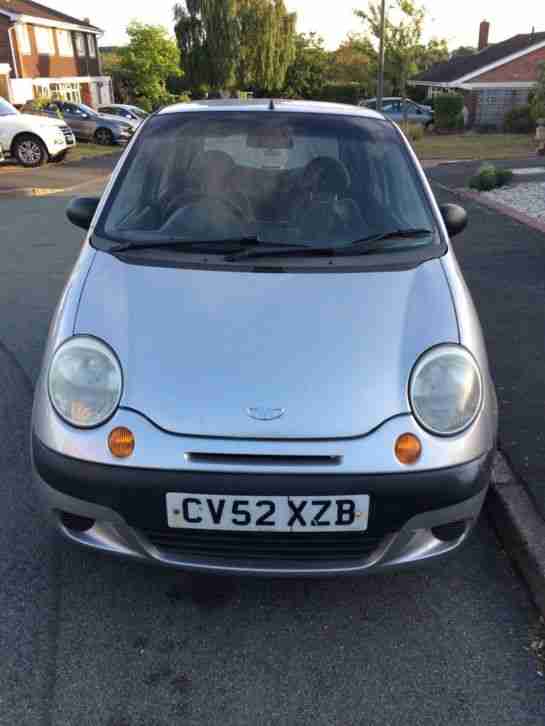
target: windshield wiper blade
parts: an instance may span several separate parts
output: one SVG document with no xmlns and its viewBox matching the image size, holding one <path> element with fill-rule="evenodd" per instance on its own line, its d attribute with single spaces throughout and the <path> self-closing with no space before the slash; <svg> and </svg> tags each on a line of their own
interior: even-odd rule
<svg viewBox="0 0 545 726">
<path fill-rule="evenodd" d="M 318 247 L 302 244 L 261 243 L 248 249 L 226 255 L 224 259 L 228 262 L 266 257 L 271 257 L 293 255 L 321 255 L 330 256 L 336 252 L 331 246 L 327 247 Z"/>
<path fill-rule="evenodd" d="M 402 239 L 428 236 L 432 234 L 432 230 L 425 228 L 409 228 L 405 229 L 392 230 L 372 235 L 356 240 L 345 247 L 348 248 L 365 244 L 393 239 Z"/>
<path fill-rule="evenodd" d="M 202 247 L 208 245 L 213 246 L 218 245 L 218 246 L 230 244 L 242 246 L 254 246 L 259 243 L 259 238 L 254 235 L 243 237 L 238 237 L 219 239 L 187 240 L 175 238 L 165 240 L 147 241 L 132 241 L 118 244 L 110 249 L 110 252 L 122 252 L 130 250 L 136 250 L 171 247 L 181 247 L 179 248 L 190 250 L 196 247 Z"/>
<path fill-rule="evenodd" d="M 432 230 L 421 228 L 396 230 L 369 236 L 341 246 L 317 246 L 300 244 L 286 245 L 273 245 L 269 247 L 260 245 L 227 255 L 224 259 L 229 262 L 258 258 L 292 255 L 325 256 L 341 256 L 371 254 L 381 250 L 380 242 L 391 239 L 406 239 L 432 235 Z"/>
</svg>

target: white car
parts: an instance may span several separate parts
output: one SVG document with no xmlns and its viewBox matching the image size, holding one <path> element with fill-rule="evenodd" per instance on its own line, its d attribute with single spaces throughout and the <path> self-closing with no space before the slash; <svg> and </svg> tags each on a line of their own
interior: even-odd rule
<svg viewBox="0 0 545 726">
<path fill-rule="evenodd" d="M 75 145 L 75 138 L 72 131 L 65 122 L 61 120 L 21 113 L 0 96 L 0 156 L 12 156 L 24 167 L 38 167 L 50 160 L 58 161 L 64 158 L 69 148 Z"/>
</svg>

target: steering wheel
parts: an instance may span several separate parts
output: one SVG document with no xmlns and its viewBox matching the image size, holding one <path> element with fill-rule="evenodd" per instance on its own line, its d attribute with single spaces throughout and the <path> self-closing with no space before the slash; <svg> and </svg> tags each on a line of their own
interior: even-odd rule
<svg viewBox="0 0 545 726">
<path fill-rule="evenodd" d="M 200 205 L 204 199 L 205 202 L 214 202 L 219 203 L 225 207 L 235 216 L 245 223 L 249 223 L 249 218 L 247 213 L 236 201 L 232 195 L 228 193 L 219 195 L 215 194 L 211 195 L 204 192 L 196 192 L 185 193 L 180 195 L 169 202 L 164 212 L 165 225 L 177 211 Z"/>
<path fill-rule="evenodd" d="M 172 213 L 162 227 L 163 231 L 175 222 L 179 215 L 183 215 L 185 225 L 191 227 L 191 213 L 200 211 L 207 220 L 217 220 L 218 214 L 216 205 L 220 205 L 227 214 L 242 226 L 248 225 L 249 221 L 247 216 L 243 209 L 231 199 L 222 195 L 209 195 L 202 193 L 198 193 Z M 192 223 L 198 222 L 198 218 Z"/>
</svg>

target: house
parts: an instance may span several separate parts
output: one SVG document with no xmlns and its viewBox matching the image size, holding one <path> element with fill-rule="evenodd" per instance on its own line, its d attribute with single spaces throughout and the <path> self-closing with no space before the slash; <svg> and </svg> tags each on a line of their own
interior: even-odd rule
<svg viewBox="0 0 545 726">
<path fill-rule="evenodd" d="M 502 42 L 489 45 L 490 24 L 484 20 L 480 25 L 478 51 L 472 55 L 453 58 L 449 61 L 437 64 L 427 71 L 411 80 L 411 85 L 427 88 L 430 97 L 439 92 L 452 91 L 462 92 L 465 96 L 465 104 L 469 112 L 469 125 L 501 127 L 506 113 L 516 107 L 527 103 L 529 92 L 538 80 L 540 64 L 545 62 L 545 32 L 535 32 L 516 35 Z"/>
<path fill-rule="evenodd" d="M 101 61 L 97 41 L 104 33 L 87 20 L 82 21 L 30 0 L 0 0 L 0 94 L 17 107 L 38 96 L 51 96 L 72 102 L 82 102 L 94 107 L 113 102 L 111 78 L 102 75 Z"/>
</svg>

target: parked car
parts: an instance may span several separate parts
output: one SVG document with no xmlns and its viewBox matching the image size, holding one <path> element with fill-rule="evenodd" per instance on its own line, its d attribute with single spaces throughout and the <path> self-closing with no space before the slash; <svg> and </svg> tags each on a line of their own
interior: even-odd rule
<svg viewBox="0 0 545 726">
<path fill-rule="evenodd" d="M 138 125 L 135 122 L 113 116 L 108 116 L 98 113 L 87 105 L 57 100 L 42 108 L 36 106 L 35 102 L 30 102 L 23 107 L 23 111 L 53 118 L 58 118 L 60 114 L 73 131 L 76 137 L 81 140 L 92 141 L 104 145 L 110 145 L 129 141 Z"/>
<path fill-rule="evenodd" d="M 52 324 L 35 396 L 32 427 L 32 451 L 35 482 L 57 527 L 71 541 L 112 554 L 190 570 L 258 575 L 352 575 L 427 561 L 456 550 L 470 535 L 484 503 L 497 436 L 497 402 L 479 322 L 449 239 L 464 229 L 468 218 L 462 207 L 439 206 L 401 130 L 370 109 L 317 103 L 257 101 L 203 102 L 168 107 L 148 120 L 119 165 L 103 198 L 77 198 L 68 207 L 68 218 L 88 234 Z"/>
<path fill-rule="evenodd" d="M 75 145 L 75 139 L 73 133 L 63 121 L 56 119 L 43 118 L 39 119 L 34 116 L 21 113 L 0 96 L 0 157 L 12 156 L 24 167 L 38 167 L 49 160 L 58 161 L 65 157 L 69 149 Z"/>
<path fill-rule="evenodd" d="M 419 104 L 409 99 L 404 99 L 400 97 L 385 97 L 383 101 L 382 113 L 390 118 L 398 124 L 407 121 L 414 124 L 420 124 L 427 128 L 431 127 L 434 122 L 434 110 L 429 106 Z M 376 110 L 378 101 L 374 98 L 360 104 L 371 109 Z"/>
<path fill-rule="evenodd" d="M 117 116 L 134 122 L 139 125 L 149 116 L 148 112 L 134 105 L 118 104 L 111 104 L 107 106 L 102 106 L 97 109 L 99 113 L 113 116 Z"/>
</svg>

